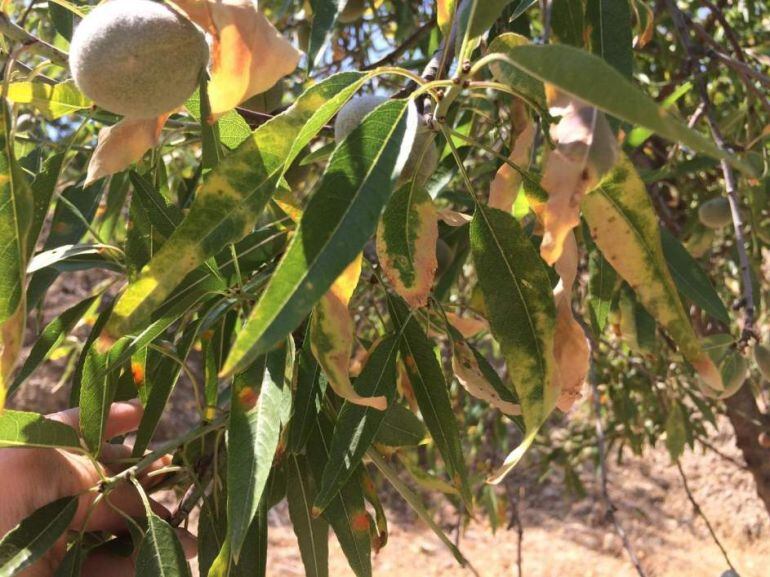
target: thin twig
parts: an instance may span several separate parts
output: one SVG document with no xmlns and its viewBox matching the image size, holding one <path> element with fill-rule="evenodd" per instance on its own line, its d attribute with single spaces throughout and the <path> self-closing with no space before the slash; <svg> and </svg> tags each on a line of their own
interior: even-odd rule
<svg viewBox="0 0 770 577">
<path fill-rule="evenodd" d="M 734 457 L 730 456 L 723 452 L 707 441 L 698 438 L 698 442 L 706 448 L 714 453 L 722 459 L 734 465 L 742 470 L 746 471 L 750 471 L 749 467 L 744 463 Z"/>
<path fill-rule="evenodd" d="M 516 528 L 517 536 L 517 554 L 516 559 L 517 577 L 523 577 L 523 546 L 524 530 L 521 515 L 521 508 L 523 487 L 519 487 L 519 490 L 513 489 L 510 492 L 511 510 L 511 517 L 508 526 L 508 530 Z"/>
<path fill-rule="evenodd" d="M 397 59 L 422 40 L 425 35 L 429 33 L 436 24 L 436 20 L 431 20 L 420 27 L 391 52 L 386 55 L 377 61 L 369 64 L 361 68 L 362 71 L 367 71 L 375 69 L 381 66 L 390 65 L 394 64 Z"/>
<path fill-rule="evenodd" d="M 754 331 L 755 313 L 755 303 L 749 258 L 746 247 L 746 239 L 744 233 L 744 226 L 737 191 L 736 177 L 732 167 L 726 159 L 720 162 L 725 182 L 725 188 L 731 209 L 733 224 L 735 230 L 736 244 L 742 275 L 742 304 L 745 308 L 744 320 L 740 342 L 740 348 L 744 348 L 755 335 Z M 717 147 L 724 152 L 730 150 L 719 127 L 708 92 L 708 88 L 704 77 L 696 73 L 693 80 L 703 104 L 705 117 Z M 690 40 L 688 25 L 686 19 L 678 7 L 675 0 L 666 0 L 667 5 L 689 64 L 696 62 Z"/>
<path fill-rule="evenodd" d="M 640 577 L 647 577 L 645 572 L 624 529 L 616 516 L 617 509 L 609 494 L 608 485 L 608 470 L 606 462 L 604 425 L 601 420 L 601 405 L 598 387 L 598 378 L 594 366 L 592 366 L 589 379 L 591 384 L 595 417 L 595 426 L 597 437 L 597 445 L 599 460 L 601 496 L 605 503 L 607 519 L 613 524 L 616 532 L 621 539 L 632 564 Z"/>
<path fill-rule="evenodd" d="M 737 571 L 731 561 L 727 552 L 714 530 L 712 525 L 693 495 L 691 491 L 685 473 L 678 458 L 675 463 L 683 483 L 683 486 L 688 498 L 692 505 L 696 514 L 704 521 L 713 540 L 720 550 L 727 564 L 731 570 L 737 574 Z"/>
</svg>

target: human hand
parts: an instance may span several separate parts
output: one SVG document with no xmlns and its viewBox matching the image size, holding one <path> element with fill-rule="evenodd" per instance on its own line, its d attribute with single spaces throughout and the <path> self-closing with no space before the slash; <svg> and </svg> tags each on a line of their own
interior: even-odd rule
<svg viewBox="0 0 770 577">
<path fill-rule="evenodd" d="M 99 484 L 103 477 L 115 475 L 127 467 L 126 462 L 131 456 L 131 448 L 125 445 L 104 444 L 97 467 L 88 457 L 62 450 L 44 449 L 0 449 L 0 538 L 36 510 L 60 498 L 81 494 L 77 512 L 69 528 L 74 531 L 102 531 L 118 534 L 127 532 L 127 520 L 118 511 L 131 518 L 145 517 L 145 510 L 136 487 L 129 483 L 122 483 L 95 505 L 98 492 L 86 492 Z M 135 574 L 133 558 L 115 557 L 102 552 L 88 556 L 83 566 L 82 577 L 131 577 Z M 105 438 L 110 439 L 136 430 L 141 420 L 143 410 L 140 405 L 132 403 L 116 403 L 111 407 L 106 426 Z M 66 535 L 43 557 L 22 573 L 19 577 L 50 577 L 54 574 L 65 553 Z M 169 465 L 172 459 L 168 455 L 155 462 L 138 477 L 140 482 L 147 490 L 161 480 L 162 476 L 152 477 L 148 475 Z M 79 425 L 79 409 L 73 409 L 50 415 L 46 417 L 77 429 Z M 195 553 L 195 540 L 187 531 L 179 530 L 180 539 L 189 558 Z M 159 503 L 150 501 L 154 512 L 164 518 L 170 517 L 169 511 Z"/>
</svg>

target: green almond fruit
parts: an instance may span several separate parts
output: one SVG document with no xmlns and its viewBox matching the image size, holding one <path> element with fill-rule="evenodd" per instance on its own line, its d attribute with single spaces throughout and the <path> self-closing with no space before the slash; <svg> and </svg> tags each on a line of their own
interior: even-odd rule
<svg viewBox="0 0 770 577">
<path fill-rule="evenodd" d="M 764 379 L 770 380 L 770 349 L 764 346 L 757 344 L 754 348 L 754 359 L 761 374 Z"/>
<path fill-rule="evenodd" d="M 723 197 L 719 197 L 708 201 L 704 203 L 699 207 L 698 216 L 701 223 L 706 226 L 713 229 L 720 229 L 732 223 L 732 216 L 729 202 L 727 198 Z"/>
<path fill-rule="evenodd" d="M 70 48 L 69 63 L 77 87 L 101 108 L 113 113 L 136 119 L 149 119 L 170 112 L 183 105 L 199 84 L 199 79 L 208 62 L 209 50 L 204 34 L 189 20 L 166 5 L 148 0 L 112 0 L 97 7 L 86 16 L 75 30 Z"/>
</svg>

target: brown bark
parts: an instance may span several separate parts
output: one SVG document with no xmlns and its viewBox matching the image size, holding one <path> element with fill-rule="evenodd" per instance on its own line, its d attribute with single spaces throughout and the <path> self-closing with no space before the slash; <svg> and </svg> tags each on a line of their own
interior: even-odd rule
<svg viewBox="0 0 770 577">
<path fill-rule="evenodd" d="M 749 383 L 747 382 L 737 393 L 725 401 L 728 415 L 736 435 L 736 443 L 742 452 L 748 467 L 754 478 L 759 496 L 770 514 L 770 448 L 764 448 L 760 445 L 759 438 L 761 432 L 770 432 L 770 415 L 765 415 L 760 411 Z"/>
</svg>

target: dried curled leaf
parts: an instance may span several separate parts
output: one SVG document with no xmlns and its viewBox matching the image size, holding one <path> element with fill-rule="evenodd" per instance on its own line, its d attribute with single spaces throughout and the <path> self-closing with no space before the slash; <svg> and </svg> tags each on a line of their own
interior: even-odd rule
<svg viewBox="0 0 770 577">
<path fill-rule="evenodd" d="M 540 215 L 544 229 L 541 256 L 551 266 L 560 258 L 567 236 L 579 223 L 580 202 L 587 192 L 593 189 L 614 165 L 618 155 L 618 145 L 607 120 L 602 112 L 575 98 L 560 94 L 552 90 L 549 95 L 551 104 L 550 110 L 552 115 L 562 117 L 559 123 L 552 128 L 551 135 L 557 147 L 550 152 L 546 161 L 541 184 L 548 194 L 549 198 Z"/>
<path fill-rule="evenodd" d="M 252 0 L 175 0 L 176 4 L 194 21 L 210 33 L 213 39 L 211 62 L 211 79 L 209 85 L 209 97 L 212 115 L 216 117 L 232 109 L 253 96 L 269 90 L 282 78 L 295 70 L 301 55 L 258 9 Z"/>
<path fill-rule="evenodd" d="M 464 338 L 470 338 L 475 336 L 482 332 L 489 331 L 489 325 L 488 321 L 482 318 L 478 318 L 466 316 L 460 316 L 455 313 L 449 312 L 445 314 L 452 326 L 460 332 Z"/>
<path fill-rule="evenodd" d="M 164 115 L 157 118 L 149 119 L 133 119 L 125 118 L 113 126 L 104 128 L 99 132 L 98 143 L 90 161 L 85 186 L 90 184 L 100 179 L 122 171 L 141 159 L 148 150 L 158 145 L 162 129 L 169 115 Z"/>
<path fill-rule="evenodd" d="M 438 210 L 438 218 L 443 222 L 449 226 L 456 227 L 460 227 L 470 223 L 473 218 L 473 216 L 446 208 Z"/>
<path fill-rule="evenodd" d="M 571 303 L 571 296 L 578 270 L 578 251 L 574 233 L 570 232 L 567 237 L 562 254 L 555 267 L 561 279 L 554 291 L 556 310 L 556 329 L 554 337 L 554 353 L 555 365 L 553 379 L 553 386 L 558 387 L 559 393 L 556 407 L 566 413 L 580 397 L 582 388 L 589 370 L 590 362 L 590 350 L 587 339 L 581 326 L 575 318 Z"/>
<path fill-rule="evenodd" d="M 522 181 L 521 173 L 507 163 L 499 169 L 491 185 L 488 204 L 491 207 L 511 213 L 519 191 Z M 509 158 L 512 164 L 522 168 L 528 168 L 536 132 L 535 126 L 531 119 L 527 118 L 524 127 L 518 135 Z"/>
<path fill-rule="evenodd" d="M 477 398 L 488 403 L 508 416 L 521 416 L 521 408 L 519 404 L 512 401 L 513 395 L 500 382 L 497 388 L 488 375 L 484 373 L 474 350 L 463 339 L 454 339 L 453 348 L 452 366 L 458 380 L 468 393 Z"/>
<path fill-rule="evenodd" d="M 376 238 L 377 253 L 384 272 L 398 294 L 405 299 L 411 308 L 420 308 L 426 306 L 438 266 L 436 247 L 439 233 L 436 208 L 430 196 L 413 180 L 393 194 L 379 223 Z"/>
<path fill-rule="evenodd" d="M 360 396 L 353 387 L 350 378 L 350 365 L 354 343 L 354 326 L 349 310 L 349 303 L 360 278 L 363 258 L 360 254 L 348 267 L 314 308 L 310 328 L 311 350 L 327 377 L 334 392 L 342 398 L 354 404 L 371 407 L 380 410 L 385 410 L 387 403 L 385 396 L 366 398 Z"/>
</svg>

